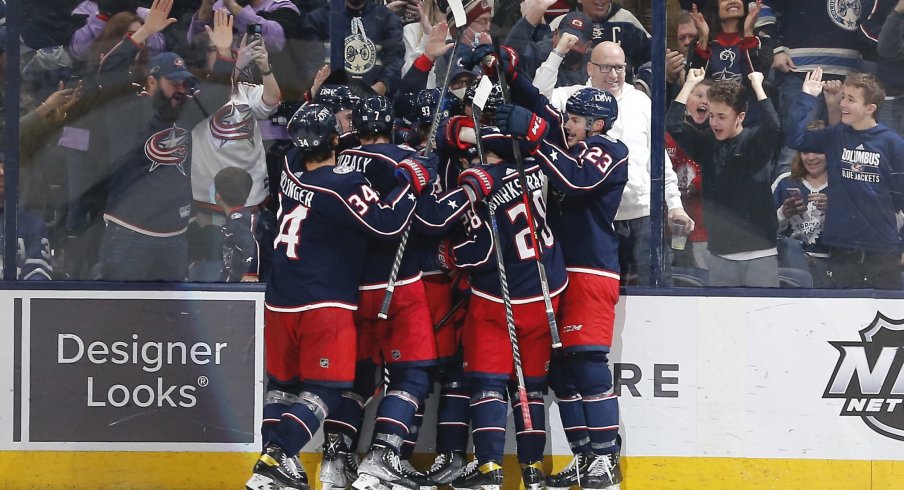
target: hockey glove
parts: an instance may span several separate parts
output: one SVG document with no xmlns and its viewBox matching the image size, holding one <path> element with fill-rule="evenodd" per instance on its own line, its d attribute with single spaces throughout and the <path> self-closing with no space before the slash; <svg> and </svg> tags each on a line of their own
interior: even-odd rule
<svg viewBox="0 0 904 490">
<path fill-rule="evenodd" d="M 473 71 L 474 67 L 484 62 L 487 57 L 492 57 L 494 53 L 492 45 L 486 44 L 480 44 L 461 57 L 461 66 L 469 71 Z"/>
<path fill-rule="evenodd" d="M 458 185 L 462 187 L 468 195 L 469 199 L 472 203 L 478 200 L 484 199 L 501 186 L 504 175 L 504 171 L 499 167 L 488 165 L 468 168 L 460 173 L 457 180 Z"/>
<path fill-rule="evenodd" d="M 434 153 L 430 155 L 426 157 L 413 155 L 401 161 L 395 171 L 396 177 L 409 183 L 418 196 L 433 182 L 437 175 L 438 160 Z"/>
<path fill-rule="evenodd" d="M 472 145 L 460 140 L 460 133 L 462 128 L 474 128 L 474 123 L 472 119 L 466 116 L 454 116 L 445 120 L 441 125 L 438 135 L 443 135 L 447 144 L 452 147 L 459 150 L 466 150 Z"/>
<path fill-rule="evenodd" d="M 546 121 L 527 109 L 509 104 L 504 104 L 497 107 L 496 118 L 496 123 L 502 133 L 511 135 L 518 138 L 522 138 L 532 145 L 538 145 L 540 141 L 545 135 L 547 131 L 547 125 Z"/>
<path fill-rule="evenodd" d="M 502 70 L 509 83 L 513 83 L 517 77 L 517 72 L 519 68 L 519 57 L 516 51 L 512 48 L 508 46 L 500 46 L 499 55 L 502 59 Z M 491 56 L 484 65 L 484 73 L 494 78 L 497 78 L 497 67 L 496 65 L 499 61 L 496 56 Z"/>
<path fill-rule="evenodd" d="M 437 252 L 437 257 L 439 268 L 445 272 L 451 271 L 455 269 L 455 263 L 453 253 L 453 247 L 450 239 L 444 239 L 440 241 Z"/>
</svg>

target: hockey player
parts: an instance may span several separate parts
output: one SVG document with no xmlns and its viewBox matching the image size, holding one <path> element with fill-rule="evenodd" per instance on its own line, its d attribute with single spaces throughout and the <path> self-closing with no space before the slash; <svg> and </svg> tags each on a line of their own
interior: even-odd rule
<svg viewBox="0 0 904 490">
<path fill-rule="evenodd" d="M 569 285 L 560 302 L 557 319 L 564 351 L 554 356 L 549 381 L 557 397 L 563 424 L 575 457 L 562 473 L 548 476 L 546 483 L 549 488 L 569 488 L 578 484 L 583 488 L 608 488 L 621 482 L 617 436 L 619 424 L 618 403 L 613 391 L 612 375 L 607 359 L 612 343 L 616 304 L 619 296 L 618 240 L 612 224 L 627 180 L 627 146 L 605 134 L 618 116 L 618 107 L 614 97 L 603 90 L 589 87 L 577 92 L 567 100 L 567 119 L 564 123 L 549 110 L 542 112 L 552 127 L 564 127 L 568 151 L 549 141 L 561 140 L 560 136 L 545 137 L 542 130 L 532 131 L 534 127 L 541 127 L 537 115 L 522 107 L 502 106 L 497 117 L 502 132 L 538 142 L 536 157 L 549 177 L 555 193 L 550 206 L 550 225 L 563 250 Z M 543 108 L 549 102 L 538 93 L 531 97 L 532 86 L 515 82 L 519 102 L 534 101 L 534 111 Z"/>
<path fill-rule="evenodd" d="M 335 166 L 335 149 L 338 139 L 336 121 L 330 110 L 323 105 L 311 104 L 301 108 L 291 120 L 288 128 L 298 149 L 287 157 L 281 174 L 280 233 L 276 240 L 273 272 L 267 285 L 265 320 L 268 383 L 262 429 L 265 448 L 245 488 L 252 490 L 273 488 L 308 489 L 307 478 L 294 456 L 313 436 L 329 412 L 337 407 L 342 391 L 351 388 L 354 379 L 356 334 L 353 315 L 357 307 L 358 279 L 364 269 L 368 236 L 386 239 L 400 235 L 414 212 L 415 194 L 423 190 L 434 173 L 430 160 L 412 156 L 398 163 L 398 175 L 406 181 L 396 185 L 382 200 L 361 174 Z"/>
<path fill-rule="evenodd" d="M 475 446 L 475 458 L 451 485 L 457 489 L 501 486 L 503 478 L 501 465 L 505 438 L 507 387 L 513 371 L 513 355 L 510 349 L 499 349 L 510 339 L 503 300 L 503 287 L 507 287 L 510 293 L 529 406 L 531 429 L 527 429 L 521 417 L 521 399 L 512 402 L 518 414 L 515 418 L 518 458 L 523 467 L 522 478 L 526 488 L 538 488 L 543 485 L 542 459 L 546 436 L 543 402 L 551 342 L 534 252 L 528 235 L 531 231 L 528 219 L 533 218 L 542 249 L 541 260 L 547 271 L 548 287 L 554 308 L 567 282 L 560 249 L 546 223 L 546 203 L 542 193 L 547 180 L 536 162 L 526 162 L 524 170 L 530 209 L 525 204 L 515 165 L 505 149 L 511 150 L 511 140 L 503 137 L 481 139 L 487 144 L 503 139 L 509 144 L 485 146 L 487 165 L 473 167 L 462 172 L 459 181 L 473 178 L 491 190 L 484 203 L 468 213 L 468 237 L 440 249 L 443 263 L 469 272 L 472 294 L 462 333 L 465 375 L 470 379 L 472 432 Z M 444 133 L 450 145 L 465 147 L 471 118 L 460 117 L 449 120 Z M 496 239 L 500 240 L 507 280 L 504 286 L 501 281 L 494 248 Z M 491 211 L 497 217 L 498 231 L 491 231 L 489 220 Z"/>
</svg>

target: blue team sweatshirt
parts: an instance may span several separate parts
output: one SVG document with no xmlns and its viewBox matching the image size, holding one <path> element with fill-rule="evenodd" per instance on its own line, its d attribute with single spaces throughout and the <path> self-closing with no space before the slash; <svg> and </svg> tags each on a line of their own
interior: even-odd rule
<svg viewBox="0 0 904 490">
<path fill-rule="evenodd" d="M 791 108 L 788 120 L 795 122 L 786 128 L 786 145 L 797 150 L 809 152 L 821 152 L 826 155 L 829 185 L 827 195 L 828 205 L 822 243 L 829 246 L 887 251 L 898 251 L 900 241 L 894 213 L 904 208 L 904 140 L 898 134 L 881 124 L 869 129 L 857 131 L 847 124 L 840 124 L 816 131 L 806 131 L 807 115 L 817 102 L 817 98 L 803 93 Z"/>
</svg>

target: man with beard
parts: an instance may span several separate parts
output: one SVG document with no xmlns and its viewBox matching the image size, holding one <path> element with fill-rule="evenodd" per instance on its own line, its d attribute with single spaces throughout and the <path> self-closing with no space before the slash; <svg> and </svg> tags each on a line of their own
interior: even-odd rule
<svg viewBox="0 0 904 490">
<path fill-rule="evenodd" d="M 549 70 L 556 75 L 556 86 L 575 85 L 586 81 L 585 57 L 593 37 L 593 22 L 584 12 L 570 12 L 561 21 L 551 38 L 547 37 L 541 41 L 533 41 L 536 32 L 540 29 L 544 13 L 551 0 L 527 0 L 524 4 L 525 13 L 512 29 L 505 43 L 515 49 L 521 56 L 519 63 L 522 70 L 533 78 L 538 70 Z"/>
<path fill-rule="evenodd" d="M 177 21 L 168 16 L 174 0 L 155 0 L 142 27 L 119 43 L 106 55 L 99 71 L 102 86 L 122 94 L 115 102 L 117 109 L 106 118 L 111 172 L 108 197 L 104 214 L 106 228 L 100 252 L 99 277 L 105 280 L 148 280 L 179 281 L 185 279 L 187 267 L 187 243 L 185 235 L 192 206 L 191 171 L 191 129 L 227 100 L 230 86 L 211 83 L 202 84 L 203 91 L 193 89 L 197 81 L 185 67 L 183 59 L 175 53 L 163 52 L 150 58 L 143 94 L 136 96 L 130 93 L 130 63 L 142 52 L 146 39 Z M 211 41 L 219 53 L 211 78 L 229 77 L 233 68 L 231 49 L 233 20 L 224 10 L 216 14 L 213 29 L 208 28 Z"/>
</svg>

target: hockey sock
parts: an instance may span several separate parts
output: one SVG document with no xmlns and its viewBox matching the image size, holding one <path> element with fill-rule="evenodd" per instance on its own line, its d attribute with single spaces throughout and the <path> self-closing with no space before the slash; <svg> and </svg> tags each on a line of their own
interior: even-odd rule
<svg viewBox="0 0 904 490">
<path fill-rule="evenodd" d="M 472 433 L 474 442 L 476 459 L 481 463 L 493 461 L 501 464 L 504 451 L 507 413 L 508 410 L 505 397 L 506 382 L 502 379 L 476 378 L 471 381 L 471 390 L 470 407 L 472 426 Z"/>
<path fill-rule="evenodd" d="M 423 423 L 426 400 L 420 404 L 415 414 L 413 425 L 411 426 L 408 434 L 403 441 L 400 453 L 401 459 L 406 460 L 410 459 L 414 451 L 417 441 L 420 429 Z"/>
<path fill-rule="evenodd" d="M 589 453 L 591 440 L 588 432 L 584 414 L 582 399 L 570 377 L 571 373 L 568 368 L 568 358 L 564 355 L 554 355 L 551 365 L 549 377 L 550 385 L 557 398 L 560 416 L 565 434 L 573 454 Z"/>
<path fill-rule="evenodd" d="M 436 436 L 437 443 L 436 451 L 441 454 L 456 451 L 462 452 L 466 450 L 469 434 L 470 408 L 469 410 L 470 399 L 467 381 L 464 378 L 459 363 L 457 369 L 446 372 L 442 381 L 437 419 Z"/>
<path fill-rule="evenodd" d="M 543 454 L 546 442 L 544 393 L 545 389 L 545 381 L 527 381 L 526 385 L 532 429 L 526 431 L 520 403 L 517 393 L 517 386 L 510 382 L 509 391 L 513 409 L 516 433 L 517 451 L 519 462 L 523 464 L 534 463 L 543 459 Z"/>
<path fill-rule="evenodd" d="M 619 427 L 619 413 L 618 400 L 613 390 L 612 375 L 608 365 L 608 360 L 606 354 L 602 352 L 585 352 L 575 356 L 570 362 L 570 371 L 583 400 L 583 410 L 591 443 L 591 450 L 596 454 L 605 454 L 619 451 L 616 441 Z"/>
<path fill-rule="evenodd" d="M 281 416 L 280 421 L 273 435 L 272 441 L 280 446 L 286 454 L 293 455 L 297 454 L 305 444 L 311 440 L 325 418 L 330 409 L 338 406 L 340 395 L 339 389 L 312 385 L 307 385 L 299 395 L 297 401 Z"/>
<path fill-rule="evenodd" d="M 297 394 L 301 391 L 302 383 L 281 383 L 271 378 L 268 381 L 261 428 L 262 441 L 264 448 L 272 440 L 273 434 L 280 421 L 281 417 L 297 399 Z"/>
<path fill-rule="evenodd" d="M 374 436 L 371 444 L 392 448 L 396 451 L 400 451 L 403 441 L 409 434 L 409 428 L 414 424 L 415 414 L 426 396 L 429 385 L 429 377 L 425 368 L 421 367 L 406 367 L 390 365 L 390 384 L 383 399 L 378 407 L 374 427 Z"/>
<path fill-rule="evenodd" d="M 358 434 L 363 423 L 365 401 L 372 396 L 376 385 L 376 366 L 371 360 L 359 361 L 356 365 L 355 379 L 353 391 L 346 391 L 342 393 L 338 407 L 330 412 L 329 416 L 324 422 L 324 431 L 328 433 L 335 433 L 345 435 L 351 442 L 349 449 L 354 452 L 357 446 Z"/>
</svg>

